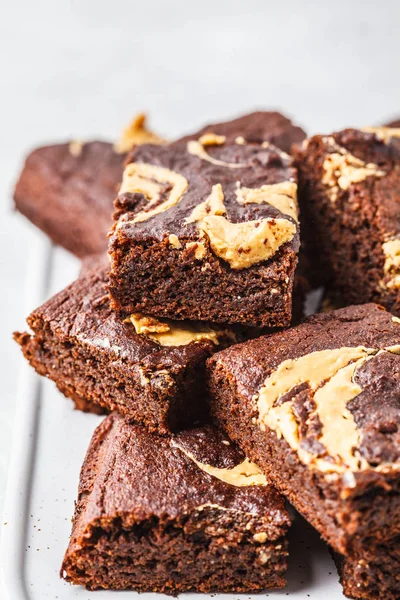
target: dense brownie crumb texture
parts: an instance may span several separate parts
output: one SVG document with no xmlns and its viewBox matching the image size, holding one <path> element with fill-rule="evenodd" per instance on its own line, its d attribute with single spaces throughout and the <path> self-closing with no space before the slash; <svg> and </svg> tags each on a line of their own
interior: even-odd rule
<svg viewBox="0 0 400 600">
<path fill-rule="evenodd" d="M 62 565 L 62 574 L 67 580 L 91 589 L 133 589 L 139 591 L 154 591 L 172 594 L 187 591 L 210 592 L 247 592 L 283 586 L 287 551 L 285 535 L 289 524 L 289 518 L 282 499 L 257 468 L 217 429 L 206 427 L 186 431 L 173 438 L 152 436 L 139 427 L 129 425 L 119 415 L 111 414 L 96 430 L 83 465 L 71 539 Z"/>
<path fill-rule="evenodd" d="M 264 326 L 286 326 L 290 324 L 293 280 L 299 246 L 297 198 L 297 175 L 289 156 L 267 143 L 256 145 L 236 140 L 236 144 L 227 144 L 225 136 L 209 133 L 183 144 L 168 147 L 142 146 L 130 155 L 116 203 L 116 223 L 110 241 L 109 253 L 111 261 L 110 290 L 113 308 L 127 314 L 137 310 L 160 316 Z"/>
<path fill-rule="evenodd" d="M 205 393 L 204 376 L 205 360 L 214 352 L 234 342 L 248 338 L 248 333 L 240 328 L 155 318 L 135 312 L 125 318 L 111 310 L 105 288 L 107 272 L 103 257 L 89 265 L 82 277 L 35 310 L 27 319 L 30 331 L 14 334 L 25 356 L 37 372 L 52 379 L 63 393 L 74 401 L 77 408 L 94 412 L 117 410 L 131 421 L 143 424 L 151 431 L 168 432 L 207 418 L 208 405 Z"/>
<path fill-rule="evenodd" d="M 260 466 L 273 483 L 309 521 L 335 550 L 353 561 L 380 544 L 391 543 L 400 535 L 400 320 L 377 305 L 369 304 L 310 317 L 302 324 L 287 331 L 240 344 L 216 354 L 209 361 L 212 407 L 215 417 L 249 457 Z"/>
<path fill-rule="evenodd" d="M 361 130 L 349 129 L 326 136 L 319 135 L 306 140 L 296 154 L 300 180 L 300 198 L 305 246 L 312 261 L 319 260 L 314 271 L 319 274 L 317 283 L 325 284 L 341 295 L 345 304 L 360 303 L 374 301 L 383 305 L 395 314 L 400 313 L 400 128 L 368 127 Z"/>
<path fill-rule="evenodd" d="M 146 128 L 144 115 L 140 113 L 124 131 L 120 139 L 116 144 L 100 141 L 83 142 L 78 140 L 39 148 L 29 154 L 15 188 L 14 197 L 16 209 L 20 212 L 51 238 L 53 242 L 62 246 L 81 258 L 89 254 L 105 251 L 107 246 L 107 233 L 110 226 L 113 202 L 122 176 L 124 161 L 128 152 L 136 145 L 144 143 L 161 144 L 164 140 Z"/>
</svg>

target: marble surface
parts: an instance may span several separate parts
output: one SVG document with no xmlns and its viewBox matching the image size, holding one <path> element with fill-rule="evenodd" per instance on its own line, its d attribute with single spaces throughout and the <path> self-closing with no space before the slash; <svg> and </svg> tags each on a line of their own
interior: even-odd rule
<svg viewBox="0 0 400 600">
<path fill-rule="evenodd" d="M 13 213 L 11 199 L 12 186 L 27 150 L 44 142 L 69 138 L 115 138 L 134 112 L 145 109 L 150 115 L 153 127 L 164 136 L 175 137 L 208 121 L 222 119 L 256 108 L 278 108 L 289 114 L 310 131 L 328 131 L 345 126 L 379 123 L 400 114 L 400 80 L 395 74 L 400 47 L 398 28 L 400 5 L 397 1 L 341 0 L 331 3 L 309 0 L 301 3 L 295 0 L 278 3 L 264 0 L 187 2 L 183 0 L 138 2 L 119 0 L 109 3 L 101 0 L 33 2 L 14 0 L 3 7 L 0 29 L 1 167 L 0 171 L 1 317 L 1 352 L 2 390 L 0 406 L 0 512 L 3 505 L 11 438 L 20 355 L 11 338 L 12 331 L 23 326 L 30 290 L 25 288 L 29 252 L 37 233 L 22 217 Z"/>
</svg>

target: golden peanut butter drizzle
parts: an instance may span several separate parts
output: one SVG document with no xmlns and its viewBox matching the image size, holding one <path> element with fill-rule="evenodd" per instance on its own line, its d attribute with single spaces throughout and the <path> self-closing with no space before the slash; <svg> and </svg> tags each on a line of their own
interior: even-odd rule
<svg viewBox="0 0 400 600">
<path fill-rule="evenodd" d="M 283 437 L 293 450 L 297 452 L 301 461 L 323 472 L 359 471 L 369 468 L 369 463 L 358 453 L 359 433 L 352 414 L 347 408 L 347 403 L 362 392 L 362 388 L 354 382 L 354 376 L 358 368 L 382 352 L 400 353 L 400 346 L 396 345 L 380 350 L 363 347 L 343 347 L 339 349 L 316 351 L 296 359 L 289 359 L 283 362 L 279 366 L 265 381 L 255 398 L 259 414 L 258 423 L 262 430 L 269 428 L 275 431 L 279 437 Z M 310 414 L 318 417 L 322 428 L 322 434 L 317 440 L 323 445 L 330 460 L 318 457 L 302 448 L 298 422 L 293 413 L 293 401 L 289 400 L 280 404 L 276 402 L 294 388 L 306 382 L 314 394 L 315 410 Z"/>
<path fill-rule="evenodd" d="M 182 175 L 166 168 L 146 163 L 130 163 L 125 168 L 119 194 L 128 193 L 138 193 L 143 194 L 147 198 L 149 202 L 147 206 L 148 210 L 139 212 L 130 223 L 135 223 L 145 221 L 152 217 L 165 211 L 177 204 L 188 188 L 188 180 Z M 167 199 L 158 205 L 162 188 L 166 183 L 172 186 Z M 156 205 L 152 210 L 152 205 Z"/>
<path fill-rule="evenodd" d="M 192 140 L 187 143 L 187 149 L 188 153 L 208 162 L 215 165 L 233 169 L 246 167 L 246 163 L 229 163 L 210 156 L 206 149 L 207 146 L 222 145 L 224 144 L 226 140 L 225 136 L 219 136 L 212 133 L 202 135 L 198 140 Z"/>
<path fill-rule="evenodd" d="M 195 207 L 185 222 L 189 223 L 195 222 L 198 228 L 208 240 L 213 251 L 216 255 L 226 261 L 234 269 L 240 269 L 247 268 L 259 262 L 266 260 L 275 254 L 281 245 L 293 239 L 296 232 L 296 225 L 285 218 L 268 218 L 235 223 L 230 222 L 225 216 L 224 196 L 221 184 L 217 184 L 212 187 L 211 194 L 204 202 Z"/>
<path fill-rule="evenodd" d="M 322 183 L 329 188 L 330 199 L 334 202 L 336 201 L 340 190 L 348 190 L 352 184 L 362 182 L 368 177 L 372 176 L 378 178 L 383 177 L 387 174 L 379 169 L 378 165 L 371 163 L 366 163 L 353 155 L 344 148 L 336 143 L 333 137 L 324 137 L 324 140 L 328 145 L 332 151 L 326 157 L 323 163 L 323 168 Z"/>
<path fill-rule="evenodd" d="M 79 157 L 82 153 L 84 145 L 84 142 L 80 140 L 74 140 L 69 143 L 69 151 L 71 155 L 75 157 Z"/>
<path fill-rule="evenodd" d="M 245 487 L 257 485 L 268 486 L 268 482 L 265 476 L 256 465 L 246 458 L 239 464 L 231 468 L 220 468 L 198 461 L 193 454 L 180 445 L 177 441 L 173 439 L 170 444 L 174 447 L 177 448 L 199 467 L 203 471 L 211 476 L 231 485 L 239 487 Z"/>
<path fill-rule="evenodd" d="M 162 346 L 179 346 L 186 345 L 190 343 L 205 340 L 209 340 L 218 345 L 219 343 L 218 332 L 205 324 L 185 321 L 174 321 L 167 319 L 160 320 L 150 316 L 144 315 L 143 313 L 137 312 L 130 315 L 125 321 L 132 323 L 137 334 L 144 335 Z"/>
<path fill-rule="evenodd" d="M 393 239 L 387 241 L 382 244 L 382 250 L 385 258 L 384 265 L 384 273 L 385 277 L 381 280 L 380 285 L 383 288 L 390 288 L 400 289 L 400 239 Z"/>
<path fill-rule="evenodd" d="M 253 188 L 241 187 L 239 182 L 237 183 L 236 196 L 238 203 L 244 205 L 253 203 L 260 204 L 268 204 L 276 208 L 282 213 L 291 217 L 298 223 L 297 188 L 296 182 L 286 181 L 280 183 L 264 185 L 259 188 Z"/>
<path fill-rule="evenodd" d="M 207 240 L 214 254 L 228 263 L 232 269 L 243 269 L 271 258 L 282 245 L 292 240 L 297 230 L 296 225 L 288 219 L 271 217 L 236 223 L 227 220 L 222 185 L 218 183 L 213 185 L 209 196 L 201 203 L 194 207 L 191 213 L 185 220 L 186 224 L 195 223 L 202 237 Z M 117 225 L 117 229 L 123 227 L 128 223 L 136 223 L 144 221 L 171 208 L 177 204 L 188 189 L 188 181 L 183 175 L 165 168 L 145 163 L 131 163 L 125 168 L 119 193 L 140 193 L 148 199 L 146 210 L 142 210 L 130 221 L 120 221 Z M 236 197 L 239 204 L 254 204 L 268 203 L 297 221 L 297 184 L 289 181 L 276 184 L 265 185 L 260 188 L 249 188 L 237 186 Z M 224 144 L 226 138 L 208 132 L 196 142 L 203 150 L 206 145 Z M 190 245 L 186 244 L 185 248 L 194 251 L 195 260 L 203 260 L 207 253 L 206 245 L 201 242 L 194 242 Z M 182 242 L 174 233 L 168 236 L 169 244 L 176 249 L 182 249 Z M 160 202 L 161 194 L 166 183 L 172 186 L 167 199 Z M 194 147 L 190 141 L 187 150 L 192 153 Z"/>
</svg>

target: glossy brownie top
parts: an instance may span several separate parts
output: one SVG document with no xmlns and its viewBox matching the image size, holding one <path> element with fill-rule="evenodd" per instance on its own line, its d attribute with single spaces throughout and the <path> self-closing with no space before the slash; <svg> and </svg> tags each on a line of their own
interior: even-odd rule
<svg viewBox="0 0 400 600">
<path fill-rule="evenodd" d="M 138 243 L 155 240 L 168 242 L 176 250 L 191 250 L 200 261 L 210 250 L 234 269 L 242 269 L 271 258 L 285 243 L 296 252 L 299 244 L 297 198 L 297 176 L 290 157 L 269 144 L 261 145 L 241 143 L 227 144 L 224 136 L 206 134 L 195 140 L 191 140 L 184 144 L 161 146 L 146 145 L 139 147 L 129 155 L 116 205 L 116 223 L 113 235 L 120 240 L 133 240 Z"/>
<path fill-rule="evenodd" d="M 95 432 L 83 466 L 78 501 L 79 521 L 74 533 L 74 537 L 95 519 L 106 519 L 121 516 L 123 523 L 130 524 L 154 517 L 166 519 L 184 519 L 186 515 L 211 509 L 226 511 L 237 516 L 237 526 L 245 529 L 244 522 L 255 533 L 264 534 L 264 541 L 278 538 L 290 523 L 281 496 L 268 483 L 257 467 L 248 461 L 240 451 L 218 430 L 210 426 L 187 431 L 173 438 L 150 435 L 142 428 L 127 424 L 122 417 L 114 413 L 106 418 Z"/>
<path fill-rule="evenodd" d="M 259 143 L 268 142 L 276 146 L 289 154 L 293 144 L 299 144 L 305 139 L 306 135 L 302 128 L 293 124 L 290 120 L 279 112 L 257 111 L 229 121 L 209 124 L 205 126 L 195 133 L 186 136 L 176 141 L 176 144 L 183 143 L 187 143 L 190 139 L 197 138 L 206 133 L 213 133 L 226 136 L 226 142 L 230 144 L 235 143 L 237 139 L 251 143 Z"/>
<path fill-rule="evenodd" d="M 212 369 L 222 366 L 226 375 L 234 380 L 239 394 L 246 397 L 253 410 L 254 422 L 262 429 L 273 429 L 279 437 L 283 437 L 304 463 L 324 473 L 357 472 L 371 470 L 386 472 L 400 468 L 400 320 L 377 305 L 368 304 L 361 306 L 353 306 L 308 318 L 303 324 L 284 332 L 262 337 L 230 348 L 215 355 L 209 362 Z"/>
</svg>

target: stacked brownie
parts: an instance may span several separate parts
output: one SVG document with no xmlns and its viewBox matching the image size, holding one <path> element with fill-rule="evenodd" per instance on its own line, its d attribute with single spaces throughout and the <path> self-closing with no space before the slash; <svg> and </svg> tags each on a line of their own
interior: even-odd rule
<svg viewBox="0 0 400 600">
<path fill-rule="evenodd" d="M 287 552 L 286 532 L 291 521 L 283 499 L 257 467 L 210 420 L 205 371 L 206 358 L 229 345 L 260 335 L 262 328 L 289 326 L 292 316 L 293 284 L 299 246 L 297 198 L 297 172 L 286 150 L 304 138 L 304 132 L 278 113 L 254 113 L 230 122 L 213 125 L 168 145 L 144 128 L 143 119 L 136 120 L 118 144 L 68 144 L 39 149 L 29 156 L 15 191 L 16 207 L 59 243 L 85 259 L 79 279 L 28 316 L 29 332 L 14 334 L 25 356 L 38 373 L 49 377 L 80 410 L 111 413 L 96 430 L 83 465 L 71 539 L 61 573 L 68 580 L 91 589 L 129 589 L 175 593 L 183 591 L 247 592 L 283 586 Z M 105 253 L 106 233 L 111 227 L 111 197 L 115 195 L 115 223 L 110 240 L 111 274 Z M 305 286 L 301 275 L 295 285 L 297 298 Z M 300 314 L 301 299 L 297 300 L 293 313 Z"/>
<path fill-rule="evenodd" d="M 96 429 L 83 464 L 71 538 L 62 567 L 63 578 L 91 589 L 130 589 L 174 594 L 186 591 L 215 592 L 247 592 L 283 587 L 288 549 L 286 535 L 291 520 L 284 497 L 317 529 L 332 551 L 346 596 L 397 600 L 400 596 L 400 333 L 398 288 L 400 221 L 400 153 L 399 130 L 385 127 L 346 131 L 304 140 L 304 132 L 278 113 L 258 112 L 227 122 L 210 125 L 169 144 L 147 130 L 142 117 L 133 122 L 117 145 L 73 144 L 48 147 L 31 153 L 16 188 L 16 206 L 56 241 L 85 259 L 79 279 L 28 316 L 29 332 L 14 334 L 35 371 L 50 378 L 79 410 L 110 413 Z M 303 298 L 310 282 L 326 286 L 326 295 L 345 308 L 303 318 Z M 298 266 L 301 222 L 302 254 Z"/>
</svg>

